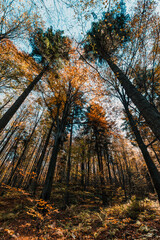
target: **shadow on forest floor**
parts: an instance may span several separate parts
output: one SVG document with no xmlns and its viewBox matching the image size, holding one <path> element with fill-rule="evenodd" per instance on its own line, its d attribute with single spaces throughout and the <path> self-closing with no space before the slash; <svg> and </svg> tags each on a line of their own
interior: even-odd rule
<svg viewBox="0 0 160 240">
<path fill-rule="evenodd" d="M 52 199 L 55 204 L 50 204 L 41 200 L 34 199 L 27 193 L 23 190 L 9 187 L 4 185 L 0 187 L 0 192 L 4 191 L 4 195 L 0 197 L 0 239 L 4 240 L 13 239 L 35 240 L 52 239 L 57 239 L 61 240 L 65 239 L 69 240 L 74 239 L 80 240 L 87 239 L 100 239 L 104 240 L 117 239 L 160 239 L 160 209 L 157 202 L 150 199 L 138 200 L 134 197 L 126 203 L 116 203 L 115 205 L 107 207 L 103 207 L 100 198 L 94 194 L 94 192 L 75 190 L 70 192 L 72 205 L 64 210 L 62 210 L 64 189 L 55 189 Z"/>
</svg>

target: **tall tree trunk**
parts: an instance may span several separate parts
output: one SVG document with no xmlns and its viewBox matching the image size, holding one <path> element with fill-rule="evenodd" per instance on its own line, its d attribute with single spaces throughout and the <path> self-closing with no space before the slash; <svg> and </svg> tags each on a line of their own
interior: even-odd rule
<svg viewBox="0 0 160 240">
<path fill-rule="evenodd" d="M 81 185 L 83 188 L 84 190 L 85 188 L 85 178 L 84 180 L 85 176 L 85 174 L 84 170 L 85 172 L 84 159 L 84 154 L 85 156 L 84 152 L 85 153 L 83 148 L 82 152 L 82 156 L 81 165 Z"/>
<path fill-rule="evenodd" d="M 31 188 L 34 195 L 35 195 L 36 190 L 37 186 L 37 183 L 40 172 L 42 165 L 45 155 L 49 142 L 52 131 L 54 126 L 54 122 L 52 122 L 51 126 L 48 133 L 44 146 L 41 154 L 34 170 L 34 171 L 36 174 L 36 176 L 32 183 L 32 187 Z"/>
<path fill-rule="evenodd" d="M 121 160 L 118 155 L 117 155 L 119 162 L 121 172 L 122 178 L 122 188 L 124 191 L 125 196 L 125 200 L 127 200 L 127 196 L 126 183 L 124 174 L 123 167 L 121 161 Z"/>
<path fill-rule="evenodd" d="M 38 180 L 39 182 L 39 184 L 43 185 L 45 182 L 45 177 L 43 176 L 46 176 L 46 172 L 48 171 L 45 171 L 45 168 L 47 164 L 46 165 L 47 161 L 48 158 L 50 154 L 51 155 L 50 153 L 52 149 L 52 146 L 50 146 L 47 153 L 46 154 L 44 158 L 44 163 L 46 164 L 42 165 L 39 176 Z"/>
<path fill-rule="evenodd" d="M 127 104 L 125 100 L 123 100 L 124 108 L 125 106 L 125 111 L 127 115 L 133 132 L 134 132 L 136 139 L 136 140 L 141 151 L 147 166 L 149 172 L 154 186 L 158 196 L 159 201 L 160 203 L 160 174 L 154 163 L 149 154 L 147 150 L 147 148 L 145 144 L 144 143 L 139 131 L 133 118 L 128 108 L 128 102 Z"/>
<path fill-rule="evenodd" d="M 116 175 L 115 167 L 115 163 L 113 162 L 113 158 L 111 152 L 110 155 L 110 159 L 113 172 L 114 178 L 114 182 L 116 187 L 118 187 L 119 183 L 118 179 Z"/>
<path fill-rule="evenodd" d="M 0 167 L 0 174 L 1 174 L 3 166 L 5 162 L 6 160 L 7 162 L 7 159 L 11 151 L 11 149 L 12 151 L 15 146 L 16 142 L 17 141 L 12 141 L 10 144 L 9 148 L 7 150 L 7 154 L 5 155 L 6 154 L 3 155 L 4 159 L 2 158 L 3 159 L 1 164 Z"/>
<path fill-rule="evenodd" d="M 122 179 L 119 167 L 117 160 L 117 156 L 115 155 L 114 154 L 114 159 L 117 170 L 118 176 L 118 181 L 120 184 L 121 187 L 122 185 Z"/>
<path fill-rule="evenodd" d="M 0 142 L 0 147 L 3 145 L 8 136 L 8 135 L 12 134 L 12 133 L 14 129 L 14 124 L 9 128 L 11 129 L 7 130 L 7 132 L 4 137 Z"/>
<path fill-rule="evenodd" d="M 106 161 L 107 166 L 108 170 L 109 177 L 110 185 L 112 185 L 112 179 L 110 165 L 110 158 L 108 150 L 108 148 L 107 146 L 104 152 L 104 158 Z M 107 157 L 106 158 L 106 156 L 107 156 Z"/>
<path fill-rule="evenodd" d="M 20 165 L 23 160 L 24 157 L 27 151 L 28 147 L 28 145 L 35 131 L 37 125 L 40 119 L 40 117 L 38 121 L 37 120 L 34 126 L 34 128 L 33 128 L 28 140 L 27 141 L 21 154 L 12 173 L 7 183 L 9 185 L 11 183 L 13 176 L 15 173 L 17 169 Z M 15 176 L 13 183 L 13 186 L 15 186 L 16 181 L 17 177 Z"/>
<path fill-rule="evenodd" d="M 71 164 L 71 157 L 72 143 L 73 129 L 73 125 L 74 113 L 73 113 L 71 125 L 70 137 L 69 150 L 68 156 L 67 167 L 67 172 L 66 181 L 66 185 L 65 200 L 65 204 L 66 206 L 69 205 L 69 186 L 70 180 Z"/>
<path fill-rule="evenodd" d="M 21 129 L 16 135 L 15 138 L 16 136 L 16 141 L 14 138 L 13 140 L 10 144 L 9 149 L 7 149 L 7 153 L 6 156 L 4 155 L 5 156 L 0 166 L 0 176 L 3 171 L 3 166 L 5 163 L 6 161 L 7 163 L 8 157 L 9 155 L 12 150 L 14 150 L 15 146 L 16 148 L 17 142 L 18 141 L 20 136 L 22 133 Z M 9 167 L 10 164 L 8 164 L 8 168 L 10 168 L 10 165 Z M 2 182 L 2 177 L 1 180 Z"/>
<path fill-rule="evenodd" d="M 12 159 L 12 161 L 9 165 L 8 163 L 8 172 L 7 170 L 8 174 L 7 176 L 6 173 L 2 179 L 1 177 L 2 182 L 4 177 L 5 178 L 4 180 L 6 183 L 7 185 L 8 179 L 10 173 L 11 175 L 14 170 L 14 166 L 16 158 L 16 156 L 17 146 L 19 142 L 19 138 L 17 138 L 16 141 L 15 140 L 11 148 L 9 149 L 13 151 L 11 152 L 15 154 L 14 155 Z M 5 158 L 4 161 L 5 159 L 6 160 L 10 152 L 8 152 Z M 5 171 L 7 167 L 5 165 Z M 4 163 L 4 162 L 3 160 L 3 165 Z"/>
<path fill-rule="evenodd" d="M 0 107 L 0 112 L 4 107 L 5 109 L 5 106 L 11 101 L 11 97 L 7 102 Z"/>
<path fill-rule="evenodd" d="M 33 178 L 33 172 L 35 171 L 35 167 L 37 163 L 36 159 L 39 159 L 39 157 L 41 153 L 42 148 L 44 141 L 44 139 L 46 135 L 44 135 L 43 138 L 40 143 L 37 149 L 32 165 L 31 169 L 28 176 L 26 177 L 24 185 L 24 189 L 29 191 L 31 185 L 32 188 L 32 181 L 34 181 Z"/>
<path fill-rule="evenodd" d="M 53 179 L 56 165 L 57 159 L 58 154 L 61 141 L 61 137 L 62 133 L 60 132 L 59 131 L 56 135 L 53 148 L 51 157 L 48 169 L 47 175 L 44 186 L 42 191 L 41 198 L 45 200 L 49 200 L 51 194 Z"/>
<path fill-rule="evenodd" d="M 6 147 L 11 138 L 15 132 L 16 132 L 17 128 L 14 128 L 11 132 L 9 136 L 5 142 L 3 146 L 0 151 L 0 157 Z"/>
<path fill-rule="evenodd" d="M 75 178 L 74 182 L 75 180 L 75 184 L 77 184 L 78 178 L 78 162 L 76 162 L 76 165 Z"/>
<path fill-rule="evenodd" d="M 2 141 L 0 141 L 0 146 L 2 146 L 8 136 L 9 135 L 13 133 L 11 132 L 15 132 L 16 129 L 17 131 L 18 127 L 19 126 L 15 126 L 19 124 L 19 122 L 23 121 L 24 117 L 25 119 L 25 114 L 26 114 L 24 111 L 23 115 L 21 111 L 20 116 L 19 114 L 13 122 L 12 125 L 7 131 L 7 132 Z"/>
<path fill-rule="evenodd" d="M 67 99 L 64 107 L 63 114 L 61 122 L 60 123 L 58 119 L 57 127 L 58 126 L 57 132 L 56 134 L 53 148 L 50 161 L 46 178 L 44 186 L 42 191 L 41 198 L 45 200 L 49 200 L 51 194 L 52 188 L 53 179 L 56 165 L 58 153 L 59 152 L 60 144 L 62 139 L 62 135 L 64 134 L 67 122 L 67 118 L 69 114 L 71 103 L 70 95 L 71 93 L 71 82 L 69 85 L 66 99 Z M 57 116 L 57 120 L 58 118 L 60 116 Z"/>
<path fill-rule="evenodd" d="M 154 150 L 153 144 L 149 145 L 151 146 L 151 148 L 153 151 L 158 162 L 160 165 L 160 160 L 157 154 L 155 148 Z"/>
<path fill-rule="evenodd" d="M 146 98 L 142 95 L 130 81 L 128 78 L 116 64 L 111 60 L 110 56 L 106 54 L 105 57 L 105 59 L 117 78 L 119 78 L 118 79 L 125 90 L 128 96 L 132 101 L 138 109 L 144 118 L 146 122 L 157 138 L 158 139 L 160 140 L 160 114 L 154 106 L 148 102 Z"/>
<path fill-rule="evenodd" d="M 91 158 L 90 154 L 91 156 L 90 151 L 90 146 L 88 146 L 89 150 L 88 148 L 88 157 L 87 168 L 88 172 L 87 181 L 87 186 L 91 185 L 90 184 L 90 158 Z"/>
<path fill-rule="evenodd" d="M 109 204 L 108 199 L 108 197 L 106 193 L 105 184 L 104 174 L 103 167 L 102 156 L 101 152 L 101 148 L 99 146 L 98 141 L 98 137 L 96 133 L 95 134 L 96 140 L 95 147 L 98 159 L 99 170 L 100 178 L 101 189 L 102 195 L 102 199 L 103 205 L 107 205 Z"/>
<path fill-rule="evenodd" d="M 97 187 L 96 174 L 95 162 L 95 158 L 94 155 L 92 159 L 93 163 L 92 161 L 93 169 L 93 177 L 94 187 L 96 190 Z"/>
<path fill-rule="evenodd" d="M 115 156 L 114 154 L 114 159 L 117 171 L 118 175 L 118 180 L 117 180 L 119 183 L 121 187 L 122 185 L 122 180 L 119 167 L 116 157 L 117 158 L 116 154 Z"/>
<path fill-rule="evenodd" d="M 15 102 L 8 110 L 3 116 L 0 120 L 0 133 L 3 130 L 13 116 L 22 104 L 37 83 L 42 77 L 43 75 L 47 70 L 49 66 L 47 66 L 49 65 L 45 66 L 38 76 L 33 80 L 30 84 L 18 98 Z"/>
<path fill-rule="evenodd" d="M 130 167 L 129 167 L 126 155 L 123 143 L 122 144 L 122 154 L 124 162 L 126 167 L 126 171 L 128 176 L 128 181 L 129 193 L 129 197 L 131 197 L 132 187 L 131 179 L 132 173 L 131 175 Z"/>
<path fill-rule="evenodd" d="M 23 173 L 24 171 L 24 175 L 23 175 L 19 177 L 17 187 L 20 188 L 24 186 L 25 179 L 27 178 L 28 174 L 28 172 L 31 172 L 31 168 L 30 165 L 31 165 L 33 160 L 32 159 L 33 155 L 34 155 L 38 144 L 36 143 L 34 147 L 30 156 L 29 157 L 30 161 L 28 162 L 24 168 Z M 22 160 L 25 161 L 25 160 L 26 159 Z M 27 157 L 28 159 L 28 156 Z"/>
</svg>

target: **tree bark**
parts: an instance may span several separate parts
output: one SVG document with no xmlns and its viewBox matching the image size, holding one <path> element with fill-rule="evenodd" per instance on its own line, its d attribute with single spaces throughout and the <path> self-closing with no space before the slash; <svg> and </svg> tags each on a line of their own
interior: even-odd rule
<svg viewBox="0 0 160 240">
<path fill-rule="evenodd" d="M 57 129 L 54 144 L 52 152 L 50 161 L 46 178 L 44 186 L 42 191 L 41 198 L 44 200 L 49 200 L 51 194 L 52 188 L 53 179 L 56 165 L 57 159 L 58 154 L 63 134 L 64 134 L 67 122 L 67 118 L 69 114 L 71 105 L 71 83 L 69 83 L 66 100 L 61 121 L 59 121 L 59 116 L 57 116 Z"/>
<path fill-rule="evenodd" d="M 90 154 L 91 156 L 90 151 L 90 146 L 88 146 L 89 150 L 88 148 L 88 157 L 87 168 L 88 172 L 87 181 L 87 186 L 91 185 L 90 184 L 90 158 L 91 158 Z"/>
<path fill-rule="evenodd" d="M 0 107 L 0 112 L 4 107 L 5 109 L 5 106 L 11 101 L 11 97 L 7 102 Z"/>
<path fill-rule="evenodd" d="M 37 186 L 37 183 L 40 172 L 42 165 L 44 159 L 48 144 L 49 144 L 50 137 L 53 129 L 54 123 L 53 121 L 52 123 L 48 133 L 44 146 L 41 154 L 34 170 L 34 171 L 36 174 L 36 176 L 32 183 L 32 187 L 31 188 L 34 195 L 35 195 L 36 190 Z"/>
<path fill-rule="evenodd" d="M 102 159 L 101 148 L 99 146 L 98 141 L 98 137 L 95 129 L 95 136 L 96 138 L 95 147 L 97 155 L 99 168 L 100 179 L 101 189 L 102 195 L 102 199 L 103 205 L 108 205 L 109 203 L 107 193 L 106 195 L 105 182 L 104 176 L 103 165 Z"/>
<path fill-rule="evenodd" d="M 59 131 L 56 135 L 54 144 L 52 152 L 51 158 L 48 169 L 47 175 L 44 186 L 42 191 L 41 198 L 44 200 L 49 200 L 50 198 L 52 188 L 53 178 L 55 170 L 57 160 L 57 156 L 59 151 L 60 141 L 61 143 L 61 137 L 62 133 L 60 132 Z"/>
<path fill-rule="evenodd" d="M 28 160 L 26 165 L 27 166 L 25 166 L 23 171 L 25 175 L 23 177 L 23 175 L 19 177 L 17 186 L 18 188 L 22 188 L 24 185 L 24 183 L 28 175 L 28 172 L 31 172 L 32 167 L 31 169 L 30 165 L 33 163 L 30 161 L 28 163 Z M 29 155 L 29 159 L 33 161 L 32 158 L 35 153 L 37 146 L 37 142 L 34 147 L 30 156 Z M 27 157 L 28 159 L 28 156 Z M 25 159 L 24 160 L 25 162 Z"/>
<path fill-rule="evenodd" d="M 120 168 L 121 173 L 122 177 L 122 188 L 124 191 L 125 196 L 125 200 L 127 200 L 127 193 L 126 184 L 126 180 L 124 174 L 123 167 L 121 161 L 122 160 L 118 157 Z"/>
<path fill-rule="evenodd" d="M 94 155 L 92 160 L 93 172 L 93 177 L 94 187 L 96 190 L 97 186 L 96 175 L 95 160 Z"/>
<path fill-rule="evenodd" d="M 104 159 L 105 159 L 108 170 L 109 177 L 110 185 L 112 185 L 112 178 L 111 173 L 110 162 L 110 158 L 108 150 L 108 148 L 107 146 L 104 152 Z"/>
<path fill-rule="evenodd" d="M 31 169 L 29 174 L 25 180 L 24 183 L 25 181 L 23 188 L 28 191 L 29 191 L 31 185 L 32 188 L 32 185 L 31 184 L 33 180 L 32 176 L 33 178 L 33 173 L 35 169 L 35 167 L 37 163 L 36 159 L 39 159 L 39 157 L 41 153 L 42 148 L 44 141 L 44 139 L 46 135 L 44 135 L 42 141 L 41 139 L 41 143 L 39 138 L 39 141 L 40 143 L 38 147 L 35 155 L 34 160 L 31 161 L 33 161 Z"/>
<path fill-rule="evenodd" d="M 3 146 L 1 150 L 0 151 L 0 157 L 1 155 L 5 149 L 8 143 L 15 132 L 16 132 L 17 128 L 16 128 L 12 130 L 9 136 Z"/>
<path fill-rule="evenodd" d="M 129 113 L 128 105 L 124 99 L 123 103 L 125 108 L 125 111 L 127 115 L 133 132 L 134 132 L 136 139 L 136 140 L 141 151 L 147 166 L 149 172 L 154 186 L 157 193 L 159 202 L 160 202 L 160 174 L 154 163 L 149 154 L 146 145 L 144 143 L 139 131 L 133 118 L 130 112 Z"/>
<path fill-rule="evenodd" d="M 154 148 L 152 143 L 150 146 L 153 151 L 158 162 L 160 165 L 160 160 L 157 154 L 155 149 Z"/>
<path fill-rule="evenodd" d="M 27 141 L 21 154 L 12 173 L 7 183 L 9 185 L 11 183 L 13 176 L 15 173 L 17 169 L 23 160 L 24 157 L 28 148 L 28 145 L 35 131 L 37 125 L 40 119 L 40 117 L 38 121 L 37 120 L 33 128 L 28 140 Z M 16 181 L 16 177 L 15 176 L 13 183 L 13 185 L 11 186 L 15 186 Z"/>
<path fill-rule="evenodd" d="M 122 71 L 112 60 L 108 54 L 106 54 L 105 57 L 105 59 L 117 78 L 120 82 L 123 88 L 125 89 L 126 93 L 138 109 L 144 118 L 146 122 L 157 138 L 158 139 L 160 140 L 160 114 L 156 108 L 151 104 L 147 101 L 147 100 L 136 88 L 130 81 L 128 78 Z"/>
<path fill-rule="evenodd" d="M 84 157 L 85 153 L 83 148 L 82 152 L 82 156 L 81 165 L 81 185 L 85 191 L 85 178 L 84 180 L 85 176 L 85 172 L 84 159 L 85 155 Z"/>
<path fill-rule="evenodd" d="M 18 98 L 15 102 L 8 110 L 3 116 L 0 120 L 0 133 L 3 130 L 13 116 L 22 104 L 37 83 L 42 77 L 43 75 L 47 70 L 49 66 L 47 66 L 49 65 L 45 66 L 38 76 L 33 80 L 30 84 Z"/>
<path fill-rule="evenodd" d="M 71 125 L 70 137 L 69 150 L 68 156 L 67 167 L 67 172 L 66 181 L 66 185 L 65 200 L 65 204 L 66 206 L 69 205 L 69 186 L 70 180 L 71 164 L 71 155 L 72 145 L 73 129 L 73 125 L 74 113 L 73 113 Z"/>
</svg>

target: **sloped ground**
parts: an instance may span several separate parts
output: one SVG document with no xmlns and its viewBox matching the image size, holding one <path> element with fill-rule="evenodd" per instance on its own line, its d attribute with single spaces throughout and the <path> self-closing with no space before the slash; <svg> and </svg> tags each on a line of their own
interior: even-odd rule
<svg viewBox="0 0 160 240">
<path fill-rule="evenodd" d="M 58 210 L 58 203 L 62 201 L 58 196 L 62 195 L 60 189 L 55 195 L 57 199 L 54 200 L 56 207 L 52 204 L 49 204 L 43 201 L 31 198 L 30 195 L 19 189 L 13 188 L 6 186 L 1 186 L 0 190 L 3 194 L 0 198 L 0 239 L 4 240 L 13 239 L 35 240 L 52 239 L 57 239 L 61 240 L 65 239 L 69 240 L 74 239 L 78 240 L 89 239 L 96 239 L 100 240 L 111 239 L 151 239 L 160 239 L 160 209 L 157 202 L 146 199 L 142 201 L 138 201 L 133 197 L 130 202 L 123 204 L 117 204 L 111 207 L 104 208 L 98 198 L 93 199 L 92 193 L 84 192 L 85 196 L 82 200 L 66 209 L 67 210 Z"/>
</svg>

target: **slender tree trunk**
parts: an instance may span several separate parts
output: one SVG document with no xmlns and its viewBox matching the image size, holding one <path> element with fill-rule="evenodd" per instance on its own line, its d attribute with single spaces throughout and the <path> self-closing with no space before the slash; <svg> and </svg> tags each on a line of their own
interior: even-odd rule
<svg viewBox="0 0 160 240">
<path fill-rule="evenodd" d="M 14 150 L 14 156 L 12 160 L 11 173 L 11 177 L 14 171 L 15 160 L 16 160 L 17 146 L 19 141 L 17 139 L 16 144 Z"/>
<path fill-rule="evenodd" d="M 81 185 L 83 188 L 84 190 L 85 188 L 85 182 L 84 177 L 85 179 L 85 172 L 84 174 L 85 169 L 84 164 L 84 149 L 82 150 L 82 154 L 81 167 Z"/>
<path fill-rule="evenodd" d="M 96 190 L 97 186 L 96 175 L 95 162 L 95 157 L 93 155 L 93 164 L 92 162 L 93 166 L 93 177 L 94 187 Z"/>
<path fill-rule="evenodd" d="M 139 131 L 133 118 L 130 112 L 129 113 L 128 105 L 124 99 L 123 103 L 125 108 L 125 111 L 127 115 L 133 132 L 134 132 L 136 139 L 136 140 L 141 151 L 147 166 L 149 172 L 154 186 L 158 196 L 159 201 L 160 203 L 160 174 L 156 167 L 147 150 L 147 148 L 143 141 Z"/>
<path fill-rule="evenodd" d="M 17 187 L 20 188 L 24 185 L 25 180 L 28 175 L 28 172 L 31 172 L 31 168 L 30 165 L 32 164 L 32 158 L 35 152 L 37 147 L 37 142 L 34 147 L 30 156 L 29 155 L 29 159 L 31 159 L 26 165 L 26 168 L 25 166 L 23 171 L 25 175 L 23 177 L 23 175 L 19 177 Z M 22 160 L 25 161 L 25 160 L 26 159 Z M 27 157 L 28 159 L 28 156 Z"/>
<path fill-rule="evenodd" d="M 90 150 L 89 148 L 88 150 L 88 157 L 87 168 L 88 172 L 87 181 L 87 186 L 91 185 L 90 184 Z M 90 146 L 88 147 L 90 148 Z"/>
<path fill-rule="evenodd" d="M 76 166 L 75 179 L 75 184 L 77 184 L 78 178 L 78 162 L 76 162 Z"/>
<path fill-rule="evenodd" d="M 24 157 L 27 151 L 28 147 L 28 145 L 35 131 L 37 125 L 40 119 L 40 117 L 38 121 L 37 120 L 32 131 L 29 137 L 29 138 L 26 143 L 22 152 L 22 153 L 19 158 L 13 172 L 12 173 L 7 183 L 9 185 L 11 183 L 13 176 L 15 173 L 17 169 L 23 160 Z M 13 183 L 13 187 L 15 185 L 17 177 L 15 176 Z"/>
<path fill-rule="evenodd" d="M 32 177 L 33 177 L 33 172 L 35 171 L 35 167 L 37 163 L 36 159 L 39 159 L 39 155 L 40 156 L 43 144 L 43 141 L 45 137 L 45 136 L 44 134 L 43 138 L 40 143 L 37 149 L 35 158 L 34 158 L 31 169 L 29 174 L 26 178 L 25 182 L 24 187 L 25 190 L 29 190 L 30 185 L 32 188 L 32 181 L 34 181 Z"/>
<path fill-rule="evenodd" d="M 22 114 L 22 111 L 21 114 L 17 116 L 13 123 L 12 122 L 12 126 L 8 129 L 6 134 L 3 139 L 0 143 L 0 146 L 2 146 L 8 136 L 9 135 L 13 133 L 11 132 L 16 132 L 14 131 L 18 129 L 19 128 L 15 125 L 20 123 L 19 122 L 23 120 L 25 116 L 25 111 L 24 114 Z M 21 116 L 23 115 L 23 117 Z"/>
<path fill-rule="evenodd" d="M 11 134 L 13 130 L 13 126 L 11 126 L 11 127 L 7 132 L 4 137 L 0 142 L 0 146 L 2 146 L 9 134 Z"/>
<path fill-rule="evenodd" d="M 112 179 L 110 165 L 110 159 L 108 149 L 107 147 L 104 152 L 104 158 L 106 161 L 107 166 L 108 170 L 109 177 L 110 185 L 112 185 Z M 107 157 L 106 158 L 106 156 L 107 156 Z"/>
<path fill-rule="evenodd" d="M 125 152 L 125 150 L 122 142 L 122 151 L 123 149 L 122 153 L 124 162 L 126 167 L 126 171 L 128 176 L 128 180 L 129 192 L 129 197 L 131 197 L 132 188 L 131 179 L 131 172 L 128 164 L 127 159 Z"/>
<path fill-rule="evenodd" d="M 0 142 L 0 146 L 2 146 L 9 135 L 12 134 L 12 133 L 14 129 L 14 127 L 12 125 L 10 129 L 9 129 L 4 137 Z"/>
<path fill-rule="evenodd" d="M 74 113 L 72 117 L 71 127 L 70 136 L 69 151 L 68 155 L 67 168 L 66 184 L 65 200 L 65 204 L 66 206 L 69 205 L 69 186 L 70 180 L 71 164 L 71 157 L 72 143 L 73 129 L 73 125 Z"/>
<path fill-rule="evenodd" d="M 59 171 L 57 171 L 57 174 L 59 178 L 58 181 L 59 183 L 63 183 L 66 179 L 66 173 L 67 163 L 66 165 L 68 157 L 69 156 L 63 155 L 59 158 L 59 165 L 58 163 Z"/>
<path fill-rule="evenodd" d="M 153 151 L 158 162 L 160 165 L 160 160 L 157 154 L 155 149 L 154 148 L 152 144 L 151 143 L 151 148 Z"/>
<path fill-rule="evenodd" d="M 8 148 L 7 150 L 7 154 L 2 156 L 5 158 L 3 159 L 1 164 L 0 167 L 0 174 L 1 174 L 3 166 L 5 162 L 6 160 L 7 162 L 7 159 L 12 149 L 15 147 L 16 141 L 12 141 L 10 144 L 9 150 Z"/>
<path fill-rule="evenodd" d="M 59 131 L 56 135 L 54 144 L 52 152 L 52 154 L 48 169 L 47 175 L 44 186 L 42 191 L 41 198 L 45 200 L 49 200 L 51 194 L 53 179 L 54 174 L 56 165 L 57 159 L 58 154 L 61 140 L 61 137 L 62 133 L 60 132 Z"/>
<path fill-rule="evenodd" d="M 111 154 L 110 155 L 110 159 L 113 172 L 114 178 L 115 187 L 118 187 L 119 183 L 119 182 L 116 175 L 115 166 L 114 167 L 115 163 L 113 162 L 113 158 Z"/>
<path fill-rule="evenodd" d="M 37 83 L 42 77 L 43 75 L 47 70 L 49 66 L 47 66 L 49 65 L 45 66 L 38 76 L 33 80 L 30 84 L 18 98 L 15 102 L 8 110 L 3 116 L 0 120 L 0 133 L 3 130 L 13 116 L 16 112 L 27 97 Z"/>
<path fill-rule="evenodd" d="M 54 122 L 52 122 L 51 126 L 48 133 L 44 146 L 41 154 L 34 170 L 34 171 L 36 174 L 36 176 L 32 183 L 32 188 L 31 186 L 33 194 L 35 195 L 36 190 L 37 186 L 37 183 L 40 172 L 42 165 L 46 152 L 49 142 L 52 131 L 54 126 Z"/>
<path fill-rule="evenodd" d="M 155 193 L 155 189 L 152 183 L 152 181 L 150 175 L 148 171 L 148 168 L 147 171 L 146 171 L 144 176 L 146 180 L 149 190 L 150 191 L 153 193 Z"/>
<path fill-rule="evenodd" d="M 8 143 L 15 132 L 16 132 L 17 128 L 13 129 L 6 141 L 0 151 L 0 157 L 1 155 L 5 149 Z"/>
<path fill-rule="evenodd" d="M 56 134 L 53 148 L 50 161 L 46 178 L 44 186 L 42 191 L 41 198 L 45 200 L 49 200 L 51 194 L 52 188 L 53 179 L 56 165 L 57 159 L 58 154 L 62 137 L 65 131 L 67 121 L 67 117 L 69 113 L 71 104 L 70 100 L 71 88 L 71 84 L 69 84 L 66 101 L 61 122 L 58 121 L 58 127 L 57 132 Z M 57 118 L 58 119 L 58 115 Z"/>
<path fill-rule="evenodd" d="M 124 173 L 121 161 L 121 159 L 119 159 L 120 168 L 122 177 L 122 188 L 124 191 L 125 196 L 125 200 L 127 200 L 127 196 L 126 185 Z"/>
<path fill-rule="evenodd" d="M 101 148 L 99 146 L 98 141 L 98 137 L 96 132 L 95 130 L 95 134 L 96 140 L 95 147 L 98 159 L 99 171 L 100 177 L 101 189 L 102 195 L 102 199 L 103 205 L 107 205 L 109 204 L 108 199 L 108 197 L 106 193 L 105 184 L 104 174 L 103 167 L 102 156 L 101 152 Z"/>
<path fill-rule="evenodd" d="M 17 138 L 16 141 L 15 141 L 10 149 L 11 151 L 12 149 L 12 154 L 14 151 L 14 155 L 10 164 L 8 164 L 8 172 L 7 170 L 8 174 L 5 176 L 4 174 L 4 179 L 5 177 L 4 181 L 6 182 L 7 185 L 8 183 L 8 177 L 10 173 L 12 175 L 13 170 L 14 172 L 14 168 L 16 157 L 17 146 L 19 142 L 19 138 Z M 6 156 L 5 159 L 6 160 L 9 154 L 8 153 L 11 153 L 9 152 L 8 152 Z M 6 170 L 6 165 L 5 168 Z"/>
<path fill-rule="evenodd" d="M 38 180 L 38 184 L 39 184 L 43 185 L 45 182 L 45 177 L 43 176 L 46 176 L 46 171 L 44 171 L 47 164 L 47 160 L 49 156 L 52 149 L 52 147 L 49 147 L 49 148 L 44 158 L 44 163 L 46 164 L 42 165 L 39 176 Z"/>
<path fill-rule="evenodd" d="M 3 171 L 3 166 L 5 162 L 6 162 L 11 151 L 12 150 L 16 147 L 17 143 L 17 140 L 18 141 L 20 136 L 22 132 L 23 131 L 19 131 L 16 136 L 16 140 L 17 139 L 16 141 L 14 140 L 11 142 L 10 147 L 11 148 L 7 149 L 7 153 L 5 157 L 4 158 L 4 159 L 1 164 L 0 169 L 0 176 Z M 3 177 L 2 179 L 1 177 L 1 183 L 2 181 Z M 10 167 L 9 165 L 8 169 Z"/>
<path fill-rule="evenodd" d="M 116 76 L 125 90 L 128 96 L 132 101 L 138 109 L 144 118 L 146 122 L 157 138 L 158 139 L 160 140 L 160 114 L 154 106 L 148 102 L 146 98 L 142 95 L 130 81 L 126 75 L 120 69 L 111 59 L 109 55 L 105 54 L 105 59 Z"/>
<path fill-rule="evenodd" d="M 7 102 L 0 107 L 0 111 L 11 101 L 11 97 Z"/>
<path fill-rule="evenodd" d="M 119 167 L 116 157 L 118 157 L 114 155 L 114 160 L 116 165 L 118 176 L 119 181 L 117 181 L 121 184 L 119 185 L 122 186 L 122 181 Z"/>
</svg>

